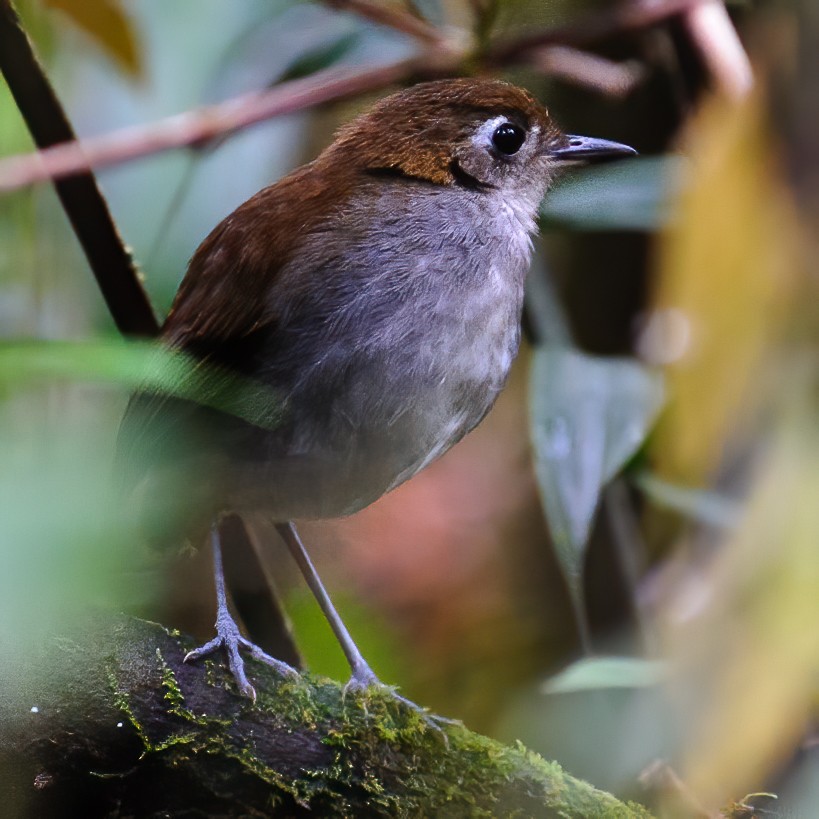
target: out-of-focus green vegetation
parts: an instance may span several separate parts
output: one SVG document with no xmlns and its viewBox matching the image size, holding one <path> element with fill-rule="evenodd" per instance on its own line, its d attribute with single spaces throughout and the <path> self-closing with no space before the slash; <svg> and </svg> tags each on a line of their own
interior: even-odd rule
<svg viewBox="0 0 819 819">
<path fill-rule="evenodd" d="M 587 169 L 558 181 L 542 204 L 541 213 L 547 224 L 585 231 L 654 231 L 665 227 L 673 218 L 673 208 L 690 167 L 683 157 L 671 155 L 645 157 Z"/>
<path fill-rule="evenodd" d="M 819 121 L 794 126 L 785 103 L 808 78 L 780 55 L 810 46 L 796 40 L 797 8 L 766 15 L 751 2 L 732 11 L 757 60 L 758 87 L 741 101 L 719 96 L 681 21 L 600 43 L 598 57 L 640 62 L 644 79 L 620 97 L 539 70 L 537 59 L 503 74 L 542 95 L 566 130 L 631 141 L 647 156 L 566 176 L 545 202 L 528 315 L 535 350 L 520 363 L 528 369 L 477 435 L 382 504 L 322 535 L 324 541 L 347 540 L 347 548 L 318 548 L 317 561 L 352 613 L 350 626 L 388 681 L 400 683 L 413 698 L 505 739 L 518 738 L 597 784 L 688 816 L 680 804 L 716 811 L 754 792 L 775 791 L 779 799 L 748 798 L 773 815 L 814 815 L 819 767 L 813 731 L 819 658 L 819 448 L 816 193 L 803 190 L 814 174 L 794 133 L 816 135 Z M 40 635 L 57 633 L 70 614 L 90 606 L 166 615 L 181 594 L 158 558 L 145 550 L 112 489 L 111 467 L 118 423 L 130 390 L 146 383 L 185 396 L 198 387 L 185 364 L 147 347 L 119 344 L 53 194 L 44 186 L 0 198 L 0 678 L 14 680 L 15 659 Z M 136 124 L 331 66 L 395 61 L 412 52 L 412 40 L 357 16 L 294 0 L 226 4 L 213 0 L 81 3 L 27 0 L 21 11 L 81 135 Z M 218 141 L 101 172 L 101 184 L 157 304 L 167 306 L 190 253 L 214 223 L 250 194 L 312 156 L 360 102 L 289 116 Z M 482 41 L 577 16 L 580 3 L 426 1 L 394 4 L 436 24 L 471 26 Z M 345 670 L 287 564 L 275 569 L 306 657 L 320 672 L 342 676 Z M 9 94 L 0 87 L 0 151 L 11 155 L 31 147 Z M 658 759 L 675 769 L 677 788 L 651 784 Z M 201 602 L 199 620 L 205 636 L 212 611 Z M 583 657 L 577 628 L 595 655 Z M 572 603 L 562 603 L 563 577 L 567 579 Z"/>
</svg>

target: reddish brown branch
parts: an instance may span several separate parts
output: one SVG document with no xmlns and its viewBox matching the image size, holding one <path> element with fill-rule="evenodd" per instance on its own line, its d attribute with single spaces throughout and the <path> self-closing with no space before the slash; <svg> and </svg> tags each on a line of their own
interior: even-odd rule
<svg viewBox="0 0 819 819">
<path fill-rule="evenodd" d="M 567 46 L 553 45 L 531 49 L 526 63 L 543 73 L 601 93 L 613 97 L 625 97 L 644 79 L 646 72 L 644 67 L 636 61 L 625 63 L 614 62 L 598 55 Z"/>
<path fill-rule="evenodd" d="M 324 103 L 384 88 L 413 74 L 417 67 L 415 62 L 407 61 L 376 68 L 358 69 L 329 69 L 306 78 L 284 83 L 267 91 L 247 94 L 222 103 L 185 112 L 148 125 L 126 129 L 83 141 L 63 144 L 32 154 L 0 159 L 0 190 L 11 190 L 40 181 L 116 164 L 121 164 L 143 156 L 204 141 L 279 115 L 291 113 Z"/>
</svg>

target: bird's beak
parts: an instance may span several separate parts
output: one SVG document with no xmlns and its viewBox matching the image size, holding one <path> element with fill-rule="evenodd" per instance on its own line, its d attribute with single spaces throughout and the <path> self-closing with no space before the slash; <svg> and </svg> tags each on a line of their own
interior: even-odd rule
<svg viewBox="0 0 819 819">
<path fill-rule="evenodd" d="M 627 145 L 613 141 L 576 135 L 566 135 L 567 144 L 549 149 L 548 155 L 560 162 L 592 162 L 621 157 L 637 155 L 638 151 Z"/>
</svg>

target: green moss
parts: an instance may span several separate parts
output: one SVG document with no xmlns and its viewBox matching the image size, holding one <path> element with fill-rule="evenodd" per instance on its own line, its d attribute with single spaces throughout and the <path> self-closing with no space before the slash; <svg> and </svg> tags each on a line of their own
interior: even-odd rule
<svg viewBox="0 0 819 819">
<path fill-rule="evenodd" d="M 158 647 L 155 654 L 161 671 L 162 684 L 165 692 L 163 697 L 170 705 L 169 712 L 188 721 L 203 725 L 207 725 L 207 720 L 196 716 L 191 710 L 185 707 L 185 698 L 172 669 L 163 658 L 161 651 Z"/>
<path fill-rule="evenodd" d="M 640 806 L 628 806 L 583 782 L 568 776 L 557 763 L 548 762 L 519 744 L 508 748 L 459 726 L 438 729 L 429 725 L 422 714 L 395 701 L 389 690 L 375 689 L 352 696 L 333 684 L 316 685 L 307 678 L 298 690 L 297 706 L 283 700 L 284 690 L 280 689 L 273 703 L 278 713 L 289 713 L 292 717 L 317 712 L 327 713 L 334 699 L 333 725 L 328 728 L 322 742 L 335 749 L 334 761 L 324 769 L 309 771 L 313 798 L 323 790 L 328 796 L 354 784 L 367 790 L 370 805 L 381 807 L 386 815 L 431 815 L 455 806 L 469 816 L 497 816 L 497 800 L 486 798 L 486 794 L 508 792 L 512 780 L 518 782 L 523 774 L 528 793 L 523 795 L 540 800 L 545 804 L 561 805 L 561 815 L 580 817 L 645 817 L 649 814 Z M 399 771 L 391 782 L 385 781 L 382 771 L 395 769 L 400 755 Z"/>
<path fill-rule="evenodd" d="M 257 693 L 257 706 L 265 711 L 272 710 L 279 716 L 283 723 L 309 726 L 314 728 L 319 721 L 328 719 L 329 711 L 321 692 L 321 682 L 311 682 L 308 674 L 295 678 L 281 678 L 272 673 L 275 679 L 273 686 L 262 688 Z"/>
<path fill-rule="evenodd" d="M 274 788 L 297 798 L 300 796 L 298 788 L 279 773 L 263 763 L 252 753 L 248 747 L 228 747 L 216 742 L 211 749 L 217 748 L 224 751 L 225 756 L 238 762 L 243 768 Z"/>
<path fill-rule="evenodd" d="M 141 723 L 131 707 L 129 695 L 124 691 L 120 689 L 116 673 L 112 667 L 106 667 L 106 676 L 110 690 L 112 693 L 114 705 L 125 717 L 128 722 L 134 729 L 141 741 L 146 751 L 151 750 L 151 743 Z"/>
</svg>

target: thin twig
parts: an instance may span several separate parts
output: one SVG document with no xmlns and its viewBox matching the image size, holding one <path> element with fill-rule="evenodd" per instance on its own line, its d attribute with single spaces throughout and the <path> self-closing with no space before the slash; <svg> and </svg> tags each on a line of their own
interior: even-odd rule
<svg viewBox="0 0 819 819">
<path fill-rule="evenodd" d="M 106 203 L 91 172 L 79 172 L 75 169 L 73 178 L 55 181 L 55 188 L 84 252 L 114 321 L 121 332 L 128 335 L 153 336 L 159 329 L 150 303 L 140 281 L 138 271 L 118 232 Z M 17 105 L 36 144 L 47 151 L 60 149 L 48 147 L 61 143 L 73 148 L 77 145 L 74 131 L 40 64 L 9 0 L 0 0 L 0 67 Z"/>
<path fill-rule="evenodd" d="M 665 803 L 680 809 L 683 815 L 689 816 L 693 819 L 714 819 L 723 814 L 707 810 L 686 783 L 666 761 L 661 759 L 655 759 L 647 765 L 639 775 L 638 780 L 643 787 L 650 792 L 665 796 Z"/>
<path fill-rule="evenodd" d="M 629 95 L 645 77 L 647 72 L 637 61 L 616 62 L 592 53 L 568 46 L 552 45 L 531 49 L 527 63 L 544 74 L 614 97 L 620 98 Z"/>
<path fill-rule="evenodd" d="M 409 13 L 377 3 L 372 0 L 325 0 L 325 4 L 339 11 L 348 11 L 376 23 L 406 34 L 420 41 L 431 45 L 440 46 L 444 44 L 446 40 L 444 34 L 431 24 Z"/>
<path fill-rule="evenodd" d="M 391 65 L 364 69 L 329 69 L 304 78 L 285 83 L 266 91 L 246 94 L 218 104 L 188 111 L 150 124 L 121 130 L 87 140 L 62 144 L 36 153 L 10 157 L 0 160 L 0 190 L 8 191 L 38 182 L 74 174 L 90 169 L 125 163 L 146 155 L 199 143 L 279 115 L 292 113 L 324 103 L 384 88 L 414 74 L 418 67 L 415 61 L 403 61 Z"/>
</svg>

